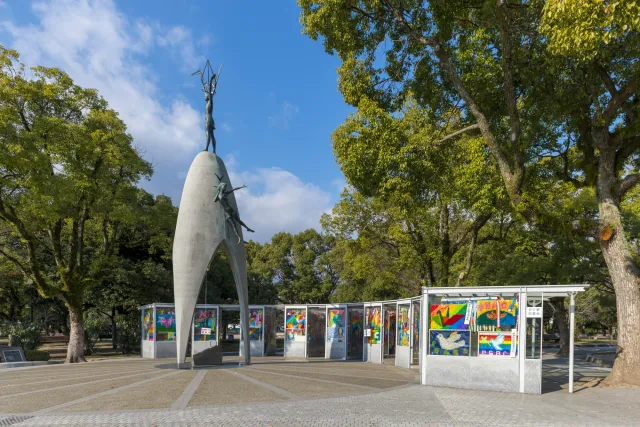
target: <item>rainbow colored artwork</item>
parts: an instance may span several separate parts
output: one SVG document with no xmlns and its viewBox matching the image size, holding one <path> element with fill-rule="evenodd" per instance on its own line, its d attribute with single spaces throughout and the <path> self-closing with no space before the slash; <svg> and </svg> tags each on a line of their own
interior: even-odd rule
<svg viewBox="0 0 640 427">
<path fill-rule="evenodd" d="M 328 318 L 329 327 L 343 327 L 344 325 L 344 313 L 345 313 L 344 309 L 330 309 L 329 312 L 329 320 Z"/>
<path fill-rule="evenodd" d="M 430 306 L 430 329 L 434 329 L 465 330 L 469 328 L 464 322 L 467 309 L 467 304 L 434 304 Z"/>
<path fill-rule="evenodd" d="M 518 305 L 517 296 L 512 299 L 492 300 L 482 300 L 478 301 L 477 320 L 477 325 L 488 326 L 516 326 L 518 310 Z M 498 319 L 498 306 L 499 308 L 499 322 Z"/>
<path fill-rule="evenodd" d="M 363 328 L 363 319 L 362 312 L 357 310 L 349 310 L 350 315 L 349 320 L 350 320 L 349 325 L 354 336 L 358 336 L 358 335 L 362 334 Z"/>
<path fill-rule="evenodd" d="M 409 346 L 410 342 L 410 327 L 409 306 L 400 306 L 398 312 L 398 346 Z"/>
<path fill-rule="evenodd" d="M 257 341 L 262 340 L 263 318 L 263 309 L 249 308 L 249 332 L 250 340 Z"/>
<path fill-rule="evenodd" d="M 156 307 L 156 321 L 157 341 L 176 341 L 176 333 L 175 312 L 173 308 L 164 308 Z"/>
<path fill-rule="evenodd" d="M 469 356 L 470 346 L 470 331 L 437 330 L 430 330 L 430 355 L 457 356 Z"/>
<path fill-rule="evenodd" d="M 302 308 L 293 308 L 286 311 L 286 328 L 285 335 L 287 341 L 304 341 L 305 330 L 306 326 L 306 309 Z"/>
<path fill-rule="evenodd" d="M 215 341 L 217 334 L 217 308 L 196 308 L 194 315 L 194 341 Z M 205 328 L 212 330 L 210 334 L 202 334 L 202 329 Z"/>
<path fill-rule="evenodd" d="M 154 341 L 154 331 L 153 312 L 153 308 L 148 308 L 144 310 L 143 325 L 143 340 Z"/>
<path fill-rule="evenodd" d="M 512 342 L 514 338 L 510 332 L 505 331 L 503 332 L 478 332 L 478 356 L 492 356 L 509 357 L 511 354 Z M 514 348 L 514 352 L 517 352 L 517 344 Z"/>
<path fill-rule="evenodd" d="M 370 329 L 370 335 L 368 338 L 368 344 L 376 344 L 380 342 L 380 335 L 382 323 L 381 314 L 381 307 L 366 307 L 366 318 L 367 328 Z"/>
<path fill-rule="evenodd" d="M 344 342 L 345 339 L 344 334 L 344 321 L 345 309 L 330 309 L 329 311 L 327 333 L 327 342 Z"/>
</svg>

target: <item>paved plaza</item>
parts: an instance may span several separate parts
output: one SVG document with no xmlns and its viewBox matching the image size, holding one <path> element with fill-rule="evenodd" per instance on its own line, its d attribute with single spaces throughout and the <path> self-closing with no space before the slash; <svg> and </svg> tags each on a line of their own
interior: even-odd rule
<svg viewBox="0 0 640 427">
<path fill-rule="evenodd" d="M 360 362 L 294 360 L 275 358 L 256 358 L 251 366 L 226 365 L 221 368 L 205 370 L 174 370 L 171 360 L 124 359 L 73 365 L 60 365 L 0 370 L 0 426 L 70 425 L 135 426 L 336 426 L 517 425 L 637 425 L 640 418 L 640 389 L 610 389 L 578 387 L 578 392 L 571 395 L 558 383 L 557 390 L 540 395 L 462 390 L 419 386 L 417 371 Z M 606 375 L 606 370 L 585 366 L 588 378 Z M 562 377 L 561 366 L 553 366 L 549 373 Z"/>
</svg>

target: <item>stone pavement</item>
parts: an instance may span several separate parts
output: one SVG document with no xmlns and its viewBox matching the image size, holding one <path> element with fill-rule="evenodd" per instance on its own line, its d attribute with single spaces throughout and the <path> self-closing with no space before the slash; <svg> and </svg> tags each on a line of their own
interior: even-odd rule
<svg viewBox="0 0 640 427">
<path fill-rule="evenodd" d="M 553 425 L 626 426 L 640 424 L 640 389 L 620 389 L 586 388 L 572 395 L 563 390 L 540 395 L 527 395 L 416 386 L 417 372 L 388 366 L 353 362 L 288 361 L 264 358 L 250 367 L 197 371 L 178 371 L 164 368 L 162 361 L 135 360 L 13 370 L 12 374 L 0 373 L 0 426 L 212 426 L 420 426 L 459 425 L 498 426 L 523 425 L 528 426 Z"/>
</svg>

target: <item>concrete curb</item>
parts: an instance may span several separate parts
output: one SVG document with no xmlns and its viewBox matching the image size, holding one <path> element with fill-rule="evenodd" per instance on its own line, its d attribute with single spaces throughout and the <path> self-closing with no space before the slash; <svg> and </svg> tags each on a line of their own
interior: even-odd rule
<svg viewBox="0 0 640 427">
<path fill-rule="evenodd" d="M 607 367 L 612 367 L 614 362 L 601 358 L 602 355 L 607 355 L 614 354 L 615 356 L 615 353 L 596 353 L 594 354 L 588 354 L 585 359 L 586 362 L 597 364 L 597 365 Z"/>
<path fill-rule="evenodd" d="M 61 361 L 28 361 L 26 362 L 12 362 L 0 363 L 0 369 L 19 368 L 46 365 L 54 365 L 64 363 Z"/>
</svg>

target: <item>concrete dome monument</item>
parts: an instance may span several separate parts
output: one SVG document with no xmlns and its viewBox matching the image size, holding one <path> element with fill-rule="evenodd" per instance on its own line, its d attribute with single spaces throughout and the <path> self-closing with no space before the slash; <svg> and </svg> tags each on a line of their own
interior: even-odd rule
<svg viewBox="0 0 640 427">
<path fill-rule="evenodd" d="M 202 283 L 211 260 L 218 249 L 224 251 L 230 263 L 237 290 L 240 307 L 240 325 L 242 337 L 240 355 L 244 356 L 246 364 L 250 363 L 250 347 L 248 327 L 248 294 L 245 251 L 243 238 L 242 227 L 253 233 L 240 218 L 234 192 L 244 187 L 233 188 L 223 160 L 215 154 L 216 144 L 213 132 L 215 128 L 212 116 L 213 108 L 213 101 L 220 73 L 213 74 L 208 60 L 204 70 L 193 73 L 200 75 L 205 95 L 205 118 L 207 141 L 206 149 L 196 156 L 189 169 L 183 189 L 176 226 L 173 248 L 173 264 L 177 343 L 177 361 L 179 365 L 184 364 L 193 314 Z M 208 151 L 209 145 L 213 146 L 213 152 Z M 194 353 L 194 360 L 199 358 Z"/>
</svg>

